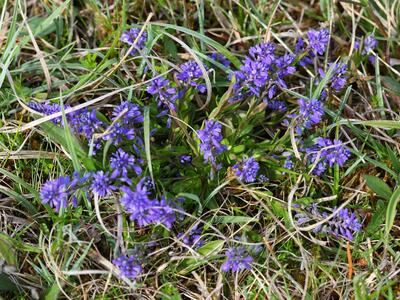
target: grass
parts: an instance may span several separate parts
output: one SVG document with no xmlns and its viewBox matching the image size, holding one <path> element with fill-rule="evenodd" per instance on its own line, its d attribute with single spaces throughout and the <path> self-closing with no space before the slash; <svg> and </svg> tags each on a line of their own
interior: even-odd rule
<svg viewBox="0 0 400 300">
<path fill-rule="evenodd" d="M 0 12 L 0 104 L 1 111 L 0 146 L 0 299 L 316 299 L 400 299 L 400 228 L 398 207 L 400 188 L 400 157 L 399 120 L 400 105 L 399 58 L 400 2 L 391 0 L 353 1 L 247 1 L 180 1 L 45 1 L 3 0 Z M 57 211 L 41 203 L 40 189 L 47 180 L 78 172 L 106 169 L 115 147 L 108 141 L 98 153 L 67 126 L 56 126 L 51 121 L 60 116 L 68 124 L 66 114 L 86 107 L 96 110 L 98 117 L 108 122 L 112 108 L 123 100 L 137 103 L 143 110 L 143 174 L 155 179 L 155 194 L 183 198 L 184 213 L 171 229 L 161 225 L 152 225 L 141 228 L 129 220 L 117 191 L 105 197 L 82 193 L 78 207 Z M 288 88 L 279 91 L 279 99 L 286 102 L 291 113 L 296 111 L 298 98 L 307 97 L 319 98 L 334 71 L 327 63 L 344 58 L 348 64 L 348 77 L 346 87 L 340 93 L 329 93 L 322 122 L 307 132 L 303 142 L 308 145 L 317 136 L 341 139 L 352 153 L 344 167 L 334 166 L 322 176 L 314 176 L 307 167 L 294 129 L 281 126 L 284 115 L 266 110 L 264 104 L 253 97 L 244 104 L 228 104 L 233 82 L 228 76 L 230 69 L 238 69 L 248 48 L 262 41 L 275 41 L 280 52 L 293 51 L 296 38 L 310 29 L 330 28 L 331 38 L 329 50 L 321 61 L 326 73 L 325 79 L 314 85 L 318 72 L 313 64 L 299 69 L 290 79 Z M 171 127 L 166 126 L 166 117 L 159 117 L 155 101 L 145 90 L 151 79 L 160 74 L 178 82 L 172 74 L 188 59 L 207 64 L 210 70 L 202 69 L 206 93 L 200 94 L 191 89 L 177 103 L 177 112 L 170 111 Z M 364 226 L 352 241 L 314 232 L 315 222 L 299 226 L 293 217 L 299 210 L 291 204 L 307 205 L 315 202 L 332 212 L 334 206 L 353 209 Z M 211 166 L 203 162 L 196 130 L 203 128 L 205 119 L 217 119 L 223 126 L 223 144 L 229 148 L 220 158 L 224 167 L 210 178 Z M 249 271 L 221 272 L 226 248 L 243 245 L 250 249 L 260 248 Z M 143 272 L 135 281 L 118 276 L 119 271 L 111 262 L 116 256 L 133 250 L 144 255 Z M 268 176 L 269 182 L 246 184 L 237 180 L 232 167 L 243 156 L 255 156 L 260 165 L 260 173 Z M 134 24 L 149 36 L 143 53 L 132 56 L 126 46 L 119 41 L 121 33 Z M 378 57 L 373 65 L 354 48 L 356 39 L 374 33 L 380 45 L 373 51 Z M 66 105 L 61 112 L 46 116 L 37 114 L 26 105 L 31 101 L 38 102 L 48 100 Z M 191 228 L 202 225 L 201 239 L 206 243 L 198 249 L 186 244 L 178 233 L 189 236 Z M 208 58 L 209 52 L 219 52 L 232 62 L 229 68 Z M 191 153 L 194 161 L 182 168 L 178 157 Z M 293 169 L 284 168 L 283 163 L 290 154 L 294 163 Z"/>
</svg>

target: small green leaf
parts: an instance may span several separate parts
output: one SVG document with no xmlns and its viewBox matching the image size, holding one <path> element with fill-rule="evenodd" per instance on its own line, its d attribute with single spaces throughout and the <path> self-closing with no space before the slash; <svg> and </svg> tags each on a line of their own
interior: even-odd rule
<svg viewBox="0 0 400 300">
<path fill-rule="evenodd" d="M 0 291 L 5 291 L 14 292 L 18 291 L 18 289 L 14 282 L 12 281 L 11 280 L 7 274 L 0 273 Z"/>
<path fill-rule="evenodd" d="M 389 238 L 390 231 L 394 223 L 395 218 L 397 210 L 396 208 L 398 203 L 400 199 L 400 186 L 398 186 L 390 198 L 388 206 L 386 212 L 386 235 L 385 233 L 386 239 L 386 243 L 388 240 L 388 236 Z"/>
<path fill-rule="evenodd" d="M 375 176 L 369 175 L 364 174 L 363 176 L 365 180 L 368 187 L 375 193 L 379 196 L 386 200 L 389 200 L 392 194 L 392 191 L 390 187 L 381 179 Z"/>
<path fill-rule="evenodd" d="M 400 82 L 399 82 L 391 77 L 389 76 L 381 76 L 383 85 L 387 88 L 392 92 L 397 95 L 400 96 Z"/>
<path fill-rule="evenodd" d="M 259 220 L 251 217 L 241 216 L 218 216 L 214 218 L 213 223 L 228 224 L 243 223 L 254 222 Z"/>
<path fill-rule="evenodd" d="M 370 234 L 372 234 L 376 233 L 380 226 L 384 223 L 386 207 L 385 203 L 381 200 L 378 200 L 376 204 L 376 209 L 375 207 L 373 215 L 372 217 L 366 228 L 366 232 Z"/>
<path fill-rule="evenodd" d="M 44 300 L 57 300 L 61 291 L 59 286 L 57 282 L 54 282 L 52 286 L 48 288 L 45 292 Z"/>
<path fill-rule="evenodd" d="M 225 242 L 222 240 L 215 240 L 217 241 L 212 241 L 206 244 L 198 249 L 198 252 L 204 256 L 207 256 L 213 254 L 215 255 L 221 251 Z"/>
<path fill-rule="evenodd" d="M 177 197 L 183 197 L 188 198 L 195 201 L 199 206 L 199 211 L 200 213 L 203 209 L 200 198 L 196 195 L 191 193 L 182 192 L 178 194 Z"/>
<path fill-rule="evenodd" d="M 178 52 L 177 48 L 175 44 L 171 39 L 168 38 L 164 40 L 164 48 L 167 54 L 173 58 L 176 59 L 177 57 L 177 52 Z"/>
<path fill-rule="evenodd" d="M 15 252 L 12 246 L 7 240 L 2 238 L 2 235 L 0 235 L 0 258 L 4 259 L 9 265 L 14 265 L 14 267 L 17 263 L 17 260 L 15 254 Z"/>
<path fill-rule="evenodd" d="M 144 136 L 145 150 L 147 162 L 148 167 L 152 181 L 154 182 L 154 181 L 151 156 L 150 143 L 150 112 L 149 107 L 145 107 L 144 110 Z"/>
</svg>

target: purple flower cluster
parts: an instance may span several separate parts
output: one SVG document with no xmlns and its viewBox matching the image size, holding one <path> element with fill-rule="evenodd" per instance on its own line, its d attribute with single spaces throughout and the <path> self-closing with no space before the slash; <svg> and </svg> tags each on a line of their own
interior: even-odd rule
<svg viewBox="0 0 400 300">
<path fill-rule="evenodd" d="M 274 100 L 267 102 L 267 108 L 274 111 L 285 112 L 287 111 L 287 107 L 285 103 L 285 102 L 277 100 Z"/>
<path fill-rule="evenodd" d="M 133 256 L 128 256 L 122 255 L 112 261 L 113 264 L 119 269 L 120 275 L 120 276 L 128 278 L 133 280 L 134 279 L 138 277 L 143 271 L 141 265 L 137 259 Z"/>
<path fill-rule="evenodd" d="M 346 208 L 343 208 L 329 221 L 315 228 L 314 231 L 316 233 L 323 233 L 330 234 L 336 237 L 341 237 L 351 241 L 353 240 L 353 235 L 361 230 L 362 226 L 357 217 L 355 213 Z M 300 225 L 307 223 L 313 220 L 320 221 L 327 218 L 330 215 L 326 212 L 321 212 L 315 203 L 310 206 L 306 208 L 304 212 L 300 212 L 295 215 L 296 223 Z"/>
<path fill-rule="evenodd" d="M 296 122 L 296 130 L 299 135 L 301 135 L 304 129 L 308 129 L 317 124 L 320 123 L 324 114 L 324 110 L 323 103 L 317 99 L 298 99 L 299 109 L 299 114 L 292 114 L 288 116 L 291 118 L 295 118 Z M 288 124 L 287 120 L 285 124 Z"/>
<path fill-rule="evenodd" d="M 43 103 L 29 102 L 27 106 L 34 110 L 45 115 L 51 115 L 55 113 L 61 112 L 61 107 L 60 105 L 56 103 L 52 103 L 48 101 L 47 101 Z M 62 116 L 54 118 L 50 121 L 57 125 L 63 125 Z M 65 105 L 64 107 L 65 109 L 69 108 L 69 106 Z M 69 113 L 67 116 L 67 121 L 68 119 Z"/>
<path fill-rule="evenodd" d="M 187 233 L 178 233 L 177 238 L 182 239 L 182 242 L 186 245 L 195 249 L 202 247 L 204 245 L 204 241 L 203 241 L 201 236 L 202 230 L 202 228 L 197 225 L 196 225 Z"/>
<path fill-rule="evenodd" d="M 269 181 L 269 179 L 266 175 L 262 174 L 259 176 L 259 181 L 263 183 L 265 183 Z"/>
<path fill-rule="evenodd" d="M 150 198 L 150 193 L 145 184 L 145 179 L 142 179 L 136 186 L 134 190 L 126 186 L 121 187 L 121 189 L 124 193 L 120 200 L 124 207 L 126 212 L 130 214 L 130 220 L 136 222 L 140 228 L 152 224 L 164 224 L 167 228 L 171 228 L 176 218 L 175 210 L 167 200 L 163 196 L 160 201 Z"/>
<path fill-rule="evenodd" d="M 289 156 L 289 158 L 288 156 L 284 162 L 283 167 L 290 170 L 293 169 L 294 165 L 294 163 L 291 156 Z"/>
<path fill-rule="evenodd" d="M 196 61 L 192 60 L 189 61 L 180 65 L 179 68 L 181 71 L 178 72 L 176 76 L 178 80 L 179 80 L 186 86 L 191 86 L 198 90 L 201 93 L 205 93 L 206 89 L 206 85 L 198 83 L 198 79 L 200 79 L 203 77 L 203 73 L 200 67 Z M 203 65 L 205 69 L 207 69 L 205 65 Z"/>
<path fill-rule="evenodd" d="M 115 107 L 112 113 L 112 117 L 113 125 L 107 129 L 106 133 L 103 137 L 103 140 L 112 140 L 115 145 L 120 144 L 124 139 L 134 141 L 140 146 L 142 145 L 142 141 L 140 137 L 137 133 L 136 125 L 143 122 L 143 116 L 138 105 L 132 103 L 124 100 L 121 104 Z M 99 133 L 106 127 L 105 123 L 98 119 L 97 115 L 95 110 L 89 110 L 86 108 L 67 115 L 67 119 L 73 133 L 84 136 L 89 141 L 92 139 L 94 134 Z M 29 103 L 30 107 L 44 114 L 50 114 L 61 111 L 61 107 L 57 104 L 44 103 L 46 104 Z M 52 121 L 56 124 L 63 126 L 62 118 L 56 118 Z M 98 150 L 101 146 L 100 141 L 95 141 L 95 150 Z"/>
<path fill-rule="evenodd" d="M 142 169 L 139 164 L 141 164 L 143 160 L 138 160 L 135 156 L 130 154 L 126 152 L 121 148 L 111 155 L 110 162 L 110 166 L 112 170 L 112 174 L 111 177 L 115 178 L 119 178 L 120 180 L 125 182 L 129 184 L 130 180 L 128 176 L 128 170 L 132 170 L 138 175 L 142 174 Z"/>
<path fill-rule="evenodd" d="M 212 165 L 216 165 L 216 157 L 221 153 L 226 150 L 227 146 L 220 144 L 223 138 L 222 133 L 222 126 L 217 122 L 213 120 L 206 120 L 204 129 L 197 131 L 201 142 L 200 145 L 200 149 L 203 154 L 205 162 L 211 162 Z"/>
<path fill-rule="evenodd" d="M 236 81 L 233 87 L 233 95 L 229 100 L 230 102 L 234 102 L 242 100 L 247 97 L 254 96 L 264 98 L 265 100 L 272 99 L 275 95 L 278 87 L 287 88 L 287 84 L 284 80 L 284 77 L 292 74 L 297 70 L 293 65 L 295 59 L 293 55 L 286 53 L 278 58 L 275 54 L 275 45 L 272 43 L 262 43 L 249 49 L 249 55 L 243 60 L 243 64 L 239 71 L 232 72 Z"/>
<path fill-rule="evenodd" d="M 177 90 L 176 88 L 172 86 L 172 82 L 167 79 L 163 77 L 158 77 L 151 81 L 150 85 L 147 88 L 147 92 L 152 95 L 154 95 L 157 101 L 157 106 L 160 111 L 158 116 L 162 116 L 167 114 L 169 110 L 176 111 L 176 107 L 175 104 L 176 100 L 182 96 Z"/>
<path fill-rule="evenodd" d="M 315 30 L 312 29 L 307 32 L 307 36 L 309 41 L 309 45 L 312 50 L 316 53 L 322 56 L 325 52 L 329 41 L 330 35 L 328 30 L 327 29 Z"/>
<path fill-rule="evenodd" d="M 208 56 L 215 61 L 220 63 L 226 67 L 230 67 L 231 62 L 222 54 L 213 52 Z"/>
<path fill-rule="evenodd" d="M 139 51 L 143 50 L 147 41 L 147 32 L 143 31 L 141 35 L 139 36 L 141 29 L 137 28 L 132 28 L 123 32 L 120 38 L 120 41 L 130 46 L 134 45 L 134 49 L 129 54 L 134 55 Z"/>
<path fill-rule="evenodd" d="M 332 76 L 329 80 L 328 84 L 333 90 L 338 92 L 338 91 L 342 90 L 345 85 L 347 80 L 347 76 L 345 75 L 347 71 L 347 65 L 343 63 L 333 64 L 333 72 Z M 326 76 L 325 72 L 320 68 L 319 70 L 319 74 L 321 78 L 321 80 Z M 322 91 L 322 98 L 326 98 L 326 91 Z M 329 64 L 329 68 L 332 67 L 332 64 Z"/>
<path fill-rule="evenodd" d="M 240 246 L 238 247 L 233 247 L 228 249 L 225 254 L 227 258 L 225 262 L 222 264 L 221 269 L 224 272 L 232 271 L 235 272 L 245 269 L 250 270 L 253 259 L 248 253 L 248 252 L 245 247 Z"/>
<path fill-rule="evenodd" d="M 259 165 L 257 161 L 256 161 L 254 157 L 252 157 L 247 159 L 243 159 L 242 161 L 237 163 L 232 167 L 238 179 L 247 183 L 250 183 L 255 181 L 259 170 Z"/>
<path fill-rule="evenodd" d="M 144 119 L 139 106 L 124 100 L 124 102 L 114 108 L 112 114 L 113 118 L 112 119 L 113 122 L 111 128 L 108 128 L 107 133 L 103 138 L 105 140 L 111 140 L 114 145 L 119 145 L 123 140 L 127 140 L 134 141 L 140 146 L 143 144 L 141 138 L 137 133 L 138 129 L 137 125 L 142 123 Z"/>
<path fill-rule="evenodd" d="M 369 34 L 364 40 L 363 49 L 361 53 L 362 55 L 366 55 L 367 54 L 371 51 L 375 49 L 378 45 L 378 43 L 373 34 Z M 355 46 L 356 49 L 360 49 L 360 42 L 358 41 L 356 41 Z"/>
<path fill-rule="evenodd" d="M 312 172 L 313 174 L 318 176 L 325 172 L 327 166 L 332 167 L 336 164 L 340 166 L 343 166 L 345 162 L 346 162 L 350 155 L 350 151 L 346 148 L 340 140 L 331 140 L 327 138 L 323 138 L 317 138 L 315 145 L 304 150 L 308 155 L 308 161 L 309 165 L 313 165 L 314 168 Z"/>
<path fill-rule="evenodd" d="M 107 172 L 100 170 L 101 171 L 94 172 L 92 175 L 91 190 L 96 193 L 101 197 L 108 196 L 106 195 L 112 194 L 110 193 L 118 188 L 114 185 L 113 185 L 115 178 L 113 177 Z"/>
<path fill-rule="evenodd" d="M 72 180 L 70 176 L 61 176 L 57 178 L 46 182 L 45 182 L 42 187 L 40 192 L 40 196 L 43 204 L 48 204 L 52 207 L 58 212 L 61 208 L 66 209 L 72 194 L 76 191 L 76 186 L 77 182 L 76 180 Z M 76 206 L 76 198 L 73 198 L 70 202 L 72 206 Z"/>
<path fill-rule="evenodd" d="M 364 48 L 362 52 L 363 55 L 367 54 L 371 51 L 375 49 L 378 45 L 378 43 L 374 36 L 373 35 L 369 35 L 365 38 L 364 43 Z"/>
<path fill-rule="evenodd" d="M 378 46 L 378 42 L 372 33 L 365 38 L 363 46 L 363 49 L 361 53 L 364 56 L 368 54 Z M 371 63 L 375 63 L 375 56 L 373 55 L 369 55 L 368 58 Z M 355 42 L 355 47 L 356 49 L 360 49 L 360 42 L 358 41 Z"/>
<path fill-rule="evenodd" d="M 193 158 L 189 155 L 181 155 L 179 160 L 182 165 L 183 163 L 183 165 L 191 163 L 192 159 Z"/>
</svg>

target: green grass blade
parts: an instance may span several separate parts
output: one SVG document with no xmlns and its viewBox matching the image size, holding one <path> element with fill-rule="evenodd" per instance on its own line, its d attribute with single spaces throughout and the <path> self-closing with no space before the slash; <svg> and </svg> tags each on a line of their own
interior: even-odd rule
<svg viewBox="0 0 400 300">
<path fill-rule="evenodd" d="M 151 156 L 150 141 L 150 112 L 148 107 L 145 107 L 144 112 L 144 136 L 145 150 L 147 162 L 148 167 L 152 181 L 154 182 L 154 178 L 153 173 Z"/>
</svg>

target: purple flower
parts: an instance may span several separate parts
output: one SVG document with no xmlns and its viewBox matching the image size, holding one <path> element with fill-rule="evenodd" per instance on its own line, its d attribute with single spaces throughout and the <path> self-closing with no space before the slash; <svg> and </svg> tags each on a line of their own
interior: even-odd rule
<svg viewBox="0 0 400 300">
<path fill-rule="evenodd" d="M 208 56 L 212 59 L 220 63 L 226 67 L 229 67 L 231 63 L 223 54 L 217 53 L 212 53 Z"/>
<path fill-rule="evenodd" d="M 308 55 L 304 55 L 303 53 L 308 50 L 307 49 L 305 44 L 303 38 L 299 38 L 297 43 L 296 44 L 295 49 L 295 53 L 299 55 L 303 55 L 303 57 L 299 60 L 298 64 L 301 66 L 303 66 L 314 63 L 313 62 L 313 58 L 315 57 L 315 54 L 313 52 L 309 52 Z"/>
<path fill-rule="evenodd" d="M 280 79 L 281 78 L 285 76 L 293 74 L 296 70 L 296 69 L 292 64 L 294 61 L 295 57 L 292 55 L 288 53 L 286 53 L 282 56 L 277 58 L 275 62 L 277 71 L 277 75 Z"/>
<path fill-rule="evenodd" d="M 309 165 L 313 165 L 317 163 L 315 167 L 312 172 L 313 174 L 318 176 L 322 174 L 326 170 L 327 166 L 332 167 L 337 163 L 341 168 L 345 163 L 350 155 L 350 151 L 346 148 L 340 140 L 332 140 L 325 138 L 318 138 L 314 146 L 310 147 L 305 150 L 309 157 L 308 159 Z"/>
<path fill-rule="evenodd" d="M 309 30 L 307 33 L 311 49 L 320 55 L 323 55 L 326 50 L 328 42 L 329 42 L 330 35 L 328 30 L 326 29 L 323 29 L 319 30 Z"/>
<path fill-rule="evenodd" d="M 378 46 L 378 43 L 373 34 L 371 34 L 366 37 L 364 41 L 364 48 L 362 52 L 363 56 L 364 55 L 368 53 L 374 49 Z"/>
<path fill-rule="evenodd" d="M 342 142 L 343 141 L 337 140 L 330 141 L 332 140 L 325 138 L 318 138 L 317 141 L 317 146 L 321 149 L 323 149 L 323 156 L 327 158 L 325 159 L 331 168 L 334 164 L 338 164 L 339 166 L 343 166 L 345 162 L 346 162 L 350 155 L 350 151 L 346 149 Z"/>
<path fill-rule="evenodd" d="M 113 180 L 113 179 L 108 172 L 100 171 L 96 171 L 98 172 L 93 173 L 92 178 L 91 189 L 101 197 L 103 197 L 110 194 L 112 191 L 116 189 L 116 188 L 113 184 L 112 186 Z"/>
<path fill-rule="evenodd" d="M 68 203 L 68 200 L 72 194 L 75 190 L 76 181 L 71 179 L 69 176 L 61 176 L 55 179 L 46 181 L 43 185 L 40 192 L 40 196 L 43 204 L 48 204 L 52 207 L 58 212 L 61 207 L 65 209 Z"/>
<path fill-rule="evenodd" d="M 113 121 L 117 119 L 124 125 L 131 125 L 137 123 L 141 123 L 145 120 L 142 114 L 139 106 L 128 101 L 123 101 L 122 103 L 114 108 L 112 114 L 113 118 L 112 119 Z"/>
<path fill-rule="evenodd" d="M 308 100 L 304 99 L 300 99 L 298 100 L 299 108 L 299 115 L 296 117 L 299 117 L 299 122 L 301 123 L 302 127 L 307 128 L 307 129 L 314 125 L 318 124 L 321 120 L 324 114 L 323 103 L 320 101 L 316 99 L 312 99 Z"/>
<path fill-rule="evenodd" d="M 181 156 L 180 157 L 180 163 L 183 164 L 187 164 L 191 163 L 192 159 L 193 158 L 189 155 L 183 155 Z"/>
<path fill-rule="evenodd" d="M 272 43 L 263 43 L 249 48 L 249 56 L 246 56 L 239 71 L 234 71 L 230 77 L 234 76 L 235 80 L 235 84 L 233 86 L 233 94 L 229 101 L 230 103 L 242 100 L 247 97 L 253 96 L 260 97 L 267 99 L 271 99 L 275 96 L 278 87 L 283 88 L 287 88 L 287 85 L 283 77 L 293 74 L 296 70 L 295 66 L 291 65 L 294 63 L 294 56 L 287 53 L 279 57 L 275 57 L 275 45 Z"/>
<path fill-rule="evenodd" d="M 196 225 L 187 233 L 178 233 L 177 238 L 182 239 L 182 242 L 186 245 L 195 249 L 202 247 L 204 245 L 204 241 L 201 238 L 201 234 L 203 229 L 202 227 L 198 227 L 198 225 Z"/>
<path fill-rule="evenodd" d="M 233 171 L 234 169 L 235 173 L 239 180 L 249 183 L 253 182 L 256 180 L 257 174 L 259 170 L 259 165 L 255 158 L 252 157 L 247 159 L 243 159 L 241 162 L 237 163 L 233 166 Z"/>
<path fill-rule="evenodd" d="M 262 61 L 268 65 L 272 64 L 275 60 L 275 53 L 274 55 L 275 49 L 275 44 L 270 42 L 265 42 L 267 43 L 261 43 L 250 48 L 249 50 L 249 54 L 253 60 Z"/>
<path fill-rule="evenodd" d="M 98 119 L 95 110 L 91 110 L 91 111 L 86 108 L 70 113 L 66 114 L 66 118 L 71 130 L 74 134 L 83 135 L 89 142 L 95 133 L 100 131 L 101 128 L 104 127 L 104 123 Z M 46 102 L 44 103 L 39 103 L 29 102 L 28 106 L 37 111 L 42 113 L 46 115 L 50 115 L 61 111 L 61 107 L 59 104 Z M 64 127 L 64 123 L 61 116 L 53 119 L 52 120 L 53 123 L 62 127 Z M 94 150 L 99 149 L 101 146 L 100 142 L 95 141 Z M 66 105 L 63 107 L 66 109 L 70 108 L 70 106 Z"/>
<path fill-rule="evenodd" d="M 110 162 L 111 169 L 113 170 L 112 177 L 115 178 L 120 177 L 121 180 L 129 183 L 130 181 L 128 177 L 128 170 L 133 170 L 139 176 L 142 172 L 142 168 L 136 163 L 140 162 L 136 160 L 135 156 L 128 154 L 121 148 L 111 155 Z"/>
<path fill-rule="evenodd" d="M 143 270 L 138 260 L 133 256 L 129 256 L 121 255 L 121 256 L 117 258 L 112 261 L 114 265 L 118 268 L 122 277 L 125 277 L 130 279 L 134 279 L 143 272 Z"/>
<path fill-rule="evenodd" d="M 177 91 L 176 88 L 172 87 L 172 83 L 167 79 L 163 77 L 158 77 L 151 81 L 151 84 L 147 88 L 148 93 L 155 96 L 157 100 L 157 107 L 161 110 L 160 115 L 165 115 L 169 110 L 176 111 L 175 101 L 181 96 Z"/>
<path fill-rule="evenodd" d="M 28 106 L 32 109 L 45 115 L 50 115 L 56 113 L 61 112 L 61 107 L 59 104 L 55 103 L 51 103 L 47 101 L 43 103 L 30 102 L 29 101 Z M 62 117 L 62 116 L 51 119 L 53 120 L 50 121 L 54 123 L 54 124 L 63 126 Z M 69 108 L 69 106 L 65 106 L 65 109 Z M 67 114 L 67 118 L 68 120 L 68 116 Z"/>
<path fill-rule="evenodd" d="M 235 77 L 236 81 L 233 87 L 235 92 L 239 91 L 243 88 L 247 88 L 251 95 L 260 96 L 263 89 L 266 85 L 270 77 L 269 75 L 270 65 L 262 61 L 255 61 L 249 58 L 245 58 L 244 65 L 241 66 L 240 71 L 236 71 L 233 73 Z"/>
<path fill-rule="evenodd" d="M 172 202 L 172 200 L 167 199 L 163 196 L 161 196 L 161 198 L 157 206 L 157 208 L 159 212 L 159 218 L 157 222 L 158 223 L 162 224 L 168 228 L 172 228 L 172 226 L 176 219 L 176 207 L 175 203 Z"/>
<path fill-rule="evenodd" d="M 163 196 L 160 202 L 158 200 L 149 198 L 150 193 L 144 183 L 145 179 L 142 179 L 136 186 L 135 190 L 131 190 L 130 188 L 125 186 L 121 188 L 124 193 L 121 198 L 121 202 L 126 210 L 130 215 L 130 220 L 137 222 L 138 226 L 141 227 L 154 223 L 163 223 L 167 228 L 171 228 L 172 224 L 175 220 L 175 212 L 173 208 L 170 204 Z"/>
<path fill-rule="evenodd" d="M 200 145 L 200 149 L 204 156 L 205 162 L 211 162 L 214 166 L 216 162 L 216 156 L 226 150 L 226 146 L 221 144 L 223 137 L 221 132 L 222 128 L 221 124 L 213 120 L 206 120 L 204 129 L 197 131 L 201 142 Z"/>
<path fill-rule="evenodd" d="M 142 141 L 139 135 L 137 134 L 136 129 L 139 129 L 136 125 L 142 123 L 144 119 L 139 106 L 124 100 L 124 102 L 114 108 L 112 114 L 113 125 L 108 129 L 108 133 L 102 138 L 105 140 L 112 140 L 115 145 L 120 144 L 124 139 L 129 140 L 135 140 L 136 144 L 143 145 Z"/>
<path fill-rule="evenodd" d="M 344 75 L 347 71 L 347 65 L 343 63 L 337 63 L 339 64 L 334 64 L 332 77 L 329 80 L 328 85 L 330 85 L 332 89 L 336 91 L 340 91 L 345 85 L 347 81 L 347 76 Z M 319 72 L 321 79 L 325 77 L 326 75 L 324 71 L 323 71 L 320 67 Z M 333 64 L 329 64 L 329 69 L 332 65 Z"/>
<path fill-rule="evenodd" d="M 178 67 L 182 70 L 181 71 L 177 73 L 177 79 L 181 81 L 187 86 L 192 86 L 196 88 L 200 93 L 204 93 L 206 90 L 206 86 L 203 84 L 199 84 L 196 79 L 202 78 L 203 77 L 203 73 L 200 67 L 196 61 L 192 60 L 189 61 L 181 65 Z M 203 67 L 206 68 L 206 66 Z"/>
<path fill-rule="evenodd" d="M 353 240 L 353 235 L 361 230 L 362 226 L 357 217 L 355 213 L 346 208 L 342 208 L 332 219 L 317 227 L 314 230 L 315 233 L 323 233 L 330 234 L 336 237 L 341 237 L 351 241 Z M 330 215 L 326 212 L 321 212 L 318 208 L 316 203 L 313 203 L 312 205 L 306 208 L 304 212 L 299 212 L 295 215 L 295 219 L 298 225 L 310 222 L 311 220 L 320 221 L 327 218 Z"/>
<path fill-rule="evenodd" d="M 285 161 L 283 165 L 284 168 L 291 170 L 293 168 L 294 164 L 291 158 L 292 157 L 288 157 Z"/>
<path fill-rule="evenodd" d="M 250 256 L 245 248 L 240 246 L 241 247 L 233 247 L 228 249 L 225 254 L 227 258 L 225 262 L 222 264 L 221 269 L 224 272 L 232 271 L 235 272 L 245 269 L 250 270 L 251 268 L 251 263 L 253 262 L 253 258 Z"/>
<path fill-rule="evenodd" d="M 78 134 L 83 134 L 89 141 L 95 133 L 100 131 L 101 128 L 104 127 L 104 123 L 98 119 L 95 110 L 89 111 L 86 107 L 85 109 L 79 110 L 70 121 L 71 126 L 74 132 Z"/>
<path fill-rule="evenodd" d="M 137 53 L 137 51 L 140 51 L 144 49 L 147 41 L 147 33 L 146 31 L 142 32 L 141 36 L 139 38 L 138 37 L 141 30 L 142 29 L 136 28 L 132 28 L 123 32 L 120 38 L 120 41 L 130 46 L 132 46 L 137 38 L 138 38 L 138 39 L 134 47 L 135 49 L 132 50 L 130 54 L 133 55 Z"/>
<path fill-rule="evenodd" d="M 267 105 L 267 108 L 271 110 L 276 111 L 285 112 L 287 109 L 285 102 L 277 100 L 272 100 L 274 101 L 269 101 Z"/>
<path fill-rule="evenodd" d="M 265 175 L 263 174 L 259 176 L 259 181 L 263 183 L 270 181 L 269 180 L 269 178 Z"/>
</svg>

